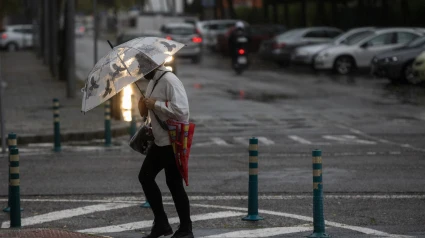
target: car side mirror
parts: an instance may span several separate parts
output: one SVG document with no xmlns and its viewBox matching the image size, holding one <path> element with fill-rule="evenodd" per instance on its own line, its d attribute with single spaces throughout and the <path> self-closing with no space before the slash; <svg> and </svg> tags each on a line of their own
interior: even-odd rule
<svg viewBox="0 0 425 238">
<path fill-rule="evenodd" d="M 362 48 L 368 48 L 369 47 L 369 43 L 365 42 L 367 43 L 362 44 L 361 47 Z"/>
</svg>

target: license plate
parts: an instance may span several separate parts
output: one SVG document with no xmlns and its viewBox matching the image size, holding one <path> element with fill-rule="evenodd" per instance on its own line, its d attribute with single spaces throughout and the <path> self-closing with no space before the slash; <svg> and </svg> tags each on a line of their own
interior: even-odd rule
<svg viewBox="0 0 425 238">
<path fill-rule="evenodd" d="M 247 58 L 245 57 L 239 57 L 238 59 L 238 63 L 241 64 L 246 64 L 247 62 Z"/>
<path fill-rule="evenodd" d="M 247 42 L 247 38 L 243 37 L 238 37 L 237 42 L 242 43 L 243 43 Z"/>
</svg>

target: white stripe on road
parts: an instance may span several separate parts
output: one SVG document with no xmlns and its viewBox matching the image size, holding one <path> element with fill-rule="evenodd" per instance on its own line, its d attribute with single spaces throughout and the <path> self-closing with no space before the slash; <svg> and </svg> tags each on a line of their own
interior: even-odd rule
<svg viewBox="0 0 425 238">
<path fill-rule="evenodd" d="M 116 203 L 104 203 L 106 204 L 101 204 L 82 207 L 77 208 L 58 211 L 53 212 L 41 215 L 31 217 L 27 217 L 21 220 L 21 225 L 26 226 L 49 222 L 61 219 L 69 218 L 73 217 L 92 213 L 96 212 L 105 211 L 124 208 L 134 206 L 134 204 Z M 10 222 L 3 222 L 1 228 L 10 228 Z"/>
<path fill-rule="evenodd" d="M 392 237 L 396 238 L 397 237 L 412 237 L 410 236 L 395 235 L 372 229 L 355 226 L 352 226 L 340 223 L 334 222 L 332 222 L 325 220 L 325 224 L 329 226 L 332 226 L 340 228 L 347 229 L 359 232 L 370 235 L 375 235 L 379 236 Z M 279 216 L 296 219 L 309 222 L 313 222 L 313 218 L 305 216 L 293 214 L 264 210 L 259 210 L 260 215 L 261 214 L 266 214 Z M 232 210 L 243 211 L 247 211 L 247 209 L 245 208 L 225 206 L 214 205 L 198 204 L 191 204 L 191 206 L 195 207 L 214 208 Z M 174 203 L 163 203 L 169 205 L 174 205 Z"/>
<path fill-rule="evenodd" d="M 205 238 L 241 238 L 262 237 L 268 237 L 280 235 L 285 234 L 296 233 L 300 232 L 309 231 L 313 229 L 312 227 L 298 226 L 300 227 L 278 227 L 268 228 L 258 229 L 242 230 L 220 234 L 202 237 Z"/>
<path fill-rule="evenodd" d="M 26 202 L 62 202 L 67 203 L 71 202 L 82 203 L 125 203 L 140 204 L 144 202 L 144 196 L 140 196 L 138 197 L 122 197 L 99 199 L 90 200 L 86 199 L 44 199 L 40 198 L 32 199 L 21 199 L 21 201 Z M 324 195 L 325 199 L 375 199 L 383 200 L 402 199 L 425 199 L 425 195 L 416 195 L 400 194 L 398 195 Z M 189 200 L 194 201 L 204 201 L 227 200 L 247 200 L 249 196 L 233 196 L 189 196 Z M 306 199 L 310 199 L 313 197 L 310 195 L 259 195 L 258 198 L 260 200 L 283 200 Z M 172 196 L 163 196 L 163 200 L 168 201 L 172 201 Z M 0 199 L 0 202 L 7 202 L 9 199 Z"/>
<path fill-rule="evenodd" d="M 257 137 L 259 141 L 260 142 L 265 145 L 274 145 L 275 143 L 275 142 L 265 137 Z"/>
<path fill-rule="evenodd" d="M 94 228 L 81 230 L 77 232 L 92 233 L 111 233 L 132 230 L 147 228 L 152 226 L 153 220 L 149 220 L 151 221 L 146 221 L 129 223 L 125 224 Z M 222 211 L 224 212 L 209 213 L 197 215 L 192 215 L 191 218 L 192 222 L 198 221 L 214 219 L 231 217 L 240 216 L 244 215 L 245 213 L 230 211 Z M 172 224 L 179 223 L 179 217 L 169 218 L 169 223 Z"/>
<path fill-rule="evenodd" d="M 339 128 L 346 129 L 353 133 L 360 135 L 361 135 L 364 137 L 378 141 L 379 141 L 382 143 L 399 146 L 399 147 L 408 148 L 418 151 L 425 152 L 425 149 L 412 146 L 409 144 L 402 144 L 398 143 L 383 139 L 378 137 L 372 136 L 362 131 L 346 126 L 342 124 L 337 124 L 337 125 Z"/>
<path fill-rule="evenodd" d="M 232 146 L 229 144 L 224 140 L 218 137 L 212 137 L 211 139 L 213 143 L 221 146 Z"/>
<path fill-rule="evenodd" d="M 294 135 L 291 135 L 287 137 L 293 140 L 302 144 L 306 144 L 311 145 L 312 143 L 312 142 L 298 136 Z"/>
</svg>

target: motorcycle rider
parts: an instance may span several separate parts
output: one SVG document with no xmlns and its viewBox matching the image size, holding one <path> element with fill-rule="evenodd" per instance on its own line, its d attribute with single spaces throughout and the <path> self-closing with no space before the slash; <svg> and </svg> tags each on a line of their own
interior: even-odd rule
<svg viewBox="0 0 425 238">
<path fill-rule="evenodd" d="M 228 41 L 229 46 L 229 50 L 232 60 L 232 65 L 235 65 L 237 60 L 238 54 L 238 50 L 240 49 L 244 49 L 246 54 L 249 42 L 249 36 L 247 31 L 243 22 L 239 21 L 235 23 L 235 28 L 231 33 L 229 37 L 229 43 Z M 239 39 L 244 39 L 247 41 L 241 40 Z"/>
</svg>

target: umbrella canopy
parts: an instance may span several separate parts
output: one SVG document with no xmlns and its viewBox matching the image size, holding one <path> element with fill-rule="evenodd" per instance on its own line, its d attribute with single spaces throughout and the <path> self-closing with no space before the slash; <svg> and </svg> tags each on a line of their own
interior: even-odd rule
<svg viewBox="0 0 425 238">
<path fill-rule="evenodd" d="M 89 74 L 84 88 L 82 89 L 83 95 L 81 111 L 86 112 L 101 104 L 118 93 L 126 86 L 138 80 L 156 68 L 162 65 L 169 56 L 173 55 L 185 45 L 168 39 L 153 37 L 140 37 L 129 41 L 115 47 L 105 56 L 99 60 Z"/>
</svg>

